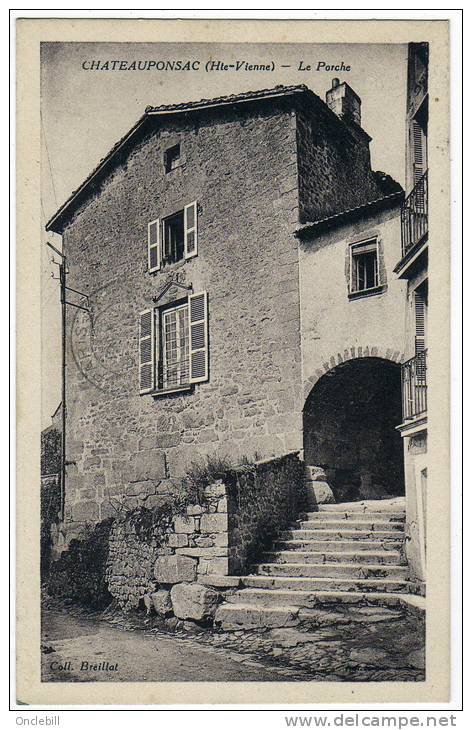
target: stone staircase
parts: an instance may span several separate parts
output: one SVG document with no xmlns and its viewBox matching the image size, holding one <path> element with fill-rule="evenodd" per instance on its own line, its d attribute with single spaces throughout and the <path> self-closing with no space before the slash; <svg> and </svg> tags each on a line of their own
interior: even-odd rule
<svg viewBox="0 0 472 730">
<path fill-rule="evenodd" d="M 227 595 L 224 603 L 218 608 L 215 621 L 224 628 L 251 628 L 259 626 L 292 626 L 309 617 L 314 608 L 324 608 L 330 604 L 363 602 L 368 603 L 398 604 L 398 596 L 408 592 L 408 569 L 403 558 L 405 511 L 404 497 L 340 504 L 320 505 L 319 511 L 303 513 L 294 525 L 279 534 L 270 551 L 262 555 L 262 562 L 254 566 L 251 573 L 240 580 L 241 588 L 232 595 Z"/>
</svg>

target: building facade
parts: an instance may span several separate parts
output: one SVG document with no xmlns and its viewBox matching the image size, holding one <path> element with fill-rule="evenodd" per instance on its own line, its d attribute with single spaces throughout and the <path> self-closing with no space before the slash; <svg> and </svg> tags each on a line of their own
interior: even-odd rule
<svg viewBox="0 0 472 730">
<path fill-rule="evenodd" d="M 406 195 L 401 214 L 401 236 L 402 246 L 401 257 L 395 267 L 396 276 L 407 284 L 406 348 L 402 376 L 403 420 L 399 428 L 404 444 L 405 476 L 407 487 L 407 523 L 409 531 L 406 547 L 413 573 L 412 578 L 419 592 L 424 592 L 426 576 L 426 500 L 427 478 L 427 383 L 428 279 L 428 59 L 428 43 L 410 43 L 408 49 L 407 99 L 406 128 Z"/>
<path fill-rule="evenodd" d="M 286 87 L 171 106 L 151 107 L 48 223 L 48 229 L 62 234 L 71 287 L 88 295 L 88 310 L 67 313 L 67 465 L 65 527 L 68 537 L 78 534 L 84 524 L 114 516 L 114 499 L 140 497 L 147 506 L 166 498 L 194 461 L 211 454 L 236 462 L 300 452 L 308 466 L 323 469 L 336 502 L 402 497 L 409 488 L 410 455 L 419 445 L 408 447 L 402 410 L 402 364 L 411 357 L 411 305 L 417 288 L 396 265 L 405 258 L 403 189 L 387 175 L 371 170 L 368 135 L 361 127 L 361 100 L 348 84 L 334 80 L 324 102 L 304 86 Z M 417 514 L 410 509 L 412 536 L 418 541 Z M 410 550 L 416 576 L 419 552 Z"/>
</svg>

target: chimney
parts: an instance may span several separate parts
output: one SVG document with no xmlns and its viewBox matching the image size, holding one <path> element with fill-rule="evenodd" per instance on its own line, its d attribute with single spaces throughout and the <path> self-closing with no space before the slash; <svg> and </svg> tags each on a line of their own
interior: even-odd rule
<svg viewBox="0 0 472 730">
<path fill-rule="evenodd" d="M 346 82 L 340 83 L 339 78 L 333 78 L 332 83 L 332 87 L 326 92 L 326 102 L 329 108 L 340 118 L 348 122 L 354 123 L 360 127 L 361 125 L 361 99 Z"/>
</svg>

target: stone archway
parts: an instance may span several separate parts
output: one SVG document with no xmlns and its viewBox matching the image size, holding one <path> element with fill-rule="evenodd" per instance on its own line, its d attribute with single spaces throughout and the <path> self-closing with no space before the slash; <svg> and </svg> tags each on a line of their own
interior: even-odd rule
<svg viewBox="0 0 472 730">
<path fill-rule="evenodd" d="M 404 496 L 403 449 L 402 439 L 395 427 L 401 423 L 401 382 L 400 367 L 397 361 L 369 355 L 343 360 L 317 378 L 306 399 L 303 412 L 304 454 L 307 465 L 322 467 L 338 502 Z"/>
</svg>

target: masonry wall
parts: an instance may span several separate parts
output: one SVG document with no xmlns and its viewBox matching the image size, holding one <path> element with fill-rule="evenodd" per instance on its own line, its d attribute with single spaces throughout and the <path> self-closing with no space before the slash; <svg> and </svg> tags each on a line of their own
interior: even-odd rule
<svg viewBox="0 0 472 730">
<path fill-rule="evenodd" d="M 141 600 L 160 591 L 169 593 L 174 585 L 197 583 L 221 590 L 236 588 L 239 584 L 238 575 L 244 575 L 261 556 L 281 530 L 287 528 L 305 506 L 304 479 L 304 466 L 296 452 L 280 458 L 267 460 L 229 470 L 220 479 L 202 488 L 200 504 L 189 504 L 179 513 L 142 531 L 136 518 L 141 512 L 130 510 L 127 504 L 117 516 L 111 528 L 106 574 L 106 580 L 110 593 L 125 610 L 137 608 Z"/>
<path fill-rule="evenodd" d="M 368 136 L 360 129 L 352 130 L 348 124 L 342 121 L 319 99 L 315 98 L 310 105 L 297 108 L 297 140 L 299 175 L 300 205 L 300 220 L 303 222 L 319 220 L 379 198 L 384 194 L 380 189 L 371 168 Z"/>
<path fill-rule="evenodd" d="M 406 554 L 410 568 L 411 589 L 417 593 L 424 594 L 426 577 L 426 540 L 427 530 L 426 499 L 427 477 L 427 431 L 426 427 L 421 431 L 411 436 L 403 436 L 404 448 L 406 490 L 406 529 L 407 539 L 405 545 Z"/>
<path fill-rule="evenodd" d="M 294 114 L 288 110 L 262 107 L 221 112 L 219 116 L 175 116 L 139 145 L 72 220 L 63 236 L 70 269 L 69 285 L 89 294 L 91 313 L 68 311 L 67 417 L 67 474 L 66 519 L 70 536 L 86 521 L 95 522 L 115 513 L 110 503 L 115 495 L 129 494 L 145 505 L 167 498 L 171 485 L 184 474 L 190 462 L 207 454 L 225 455 L 235 462 L 243 455 L 264 458 L 285 453 L 302 446 L 302 411 L 298 263 L 298 243 L 293 235 L 298 220 L 297 157 Z M 172 275 L 196 291 L 209 291 L 210 379 L 187 393 L 171 396 L 138 395 L 138 313 L 152 304 Z M 174 213 L 193 200 L 198 200 L 199 256 L 150 275 L 147 271 L 147 225 L 150 220 Z M 180 141 L 184 164 L 165 176 L 163 169 L 163 151 Z M 186 293 L 174 286 L 160 303 L 181 298 Z"/>
</svg>

